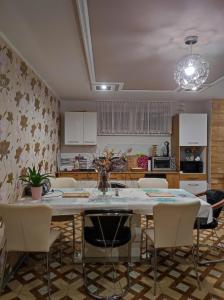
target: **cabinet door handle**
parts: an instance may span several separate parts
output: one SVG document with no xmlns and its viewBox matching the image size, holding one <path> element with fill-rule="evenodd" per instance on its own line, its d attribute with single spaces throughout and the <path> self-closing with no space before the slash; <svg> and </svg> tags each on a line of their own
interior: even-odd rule
<svg viewBox="0 0 224 300">
<path fill-rule="evenodd" d="M 68 143 L 79 143 L 79 141 L 69 140 Z"/>
<path fill-rule="evenodd" d="M 199 144 L 199 142 L 188 142 L 188 144 Z"/>
<path fill-rule="evenodd" d="M 94 141 L 84 141 L 84 143 L 94 143 Z"/>
<path fill-rule="evenodd" d="M 193 184 L 188 184 L 188 186 L 199 186 L 199 184 L 194 183 L 196 184 L 191 183 Z"/>
</svg>

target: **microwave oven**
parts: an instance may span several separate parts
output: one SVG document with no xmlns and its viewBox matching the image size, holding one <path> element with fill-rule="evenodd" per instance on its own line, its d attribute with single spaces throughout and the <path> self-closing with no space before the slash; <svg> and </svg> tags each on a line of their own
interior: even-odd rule
<svg viewBox="0 0 224 300">
<path fill-rule="evenodd" d="M 153 171 L 158 170 L 158 171 L 161 170 L 161 171 L 166 170 L 171 170 L 171 157 L 152 157 L 152 169 Z"/>
<path fill-rule="evenodd" d="M 203 173 L 203 162 L 201 161 L 181 161 L 180 164 L 180 170 L 184 173 Z"/>
</svg>

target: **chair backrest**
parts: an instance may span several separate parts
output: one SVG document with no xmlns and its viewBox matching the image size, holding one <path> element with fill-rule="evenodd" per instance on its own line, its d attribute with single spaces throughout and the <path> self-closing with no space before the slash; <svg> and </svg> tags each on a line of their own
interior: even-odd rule
<svg viewBox="0 0 224 300">
<path fill-rule="evenodd" d="M 1 251 L 4 247 L 6 243 L 6 231 L 5 224 L 2 218 L 0 216 L 0 254 L 1 252 Z M 0 263 L 1 265 L 1 260 Z M 0 274 L 1 276 L 1 271 Z"/>
<path fill-rule="evenodd" d="M 0 297 L 1 295 L 3 286 L 4 276 L 5 266 L 7 257 L 6 252 L 6 241 L 7 243 L 6 236 L 6 230 L 4 222 L 2 218 L 0 216 Z"/>
<path fill-rule="evenodd" d="M 169 247 L 188 246 L 192 245 L 193 241 L 193 231 L 194 223 L 200 207 L 200 201 L 192 201 L 188 203 L 162 203 L 154 206 L 153 210 L 154 222 L 154 239 L 155 247 L 158 248 Z"/>
<path fill-rule="evenodd" d="M 117 209 L 99 209 L 95 210 L 86 210 L 84 213 L 84 218 L 89 217 L 91 221 L 96 232 L 101 233 L 102 235 L 102 239 L 112 241 L 119 235 L 119 231 L 121 231 L 133 215 L 133 211 L 131 210 Z M 129 226 L 130 224 L 126 225 Z"/>
<path fill-rule="evenodd" d="M 168 188 L 168 181 L 166 179 L 162 178 L 140 178 L 137 183 L 139 188 Z"/>
<path fill-rule="evenodd" d="M 57 178 L 52 178 L 50 179 L 51 185 L 51 186 L 53 189 L 68 188 L 78 188 L 78 183 L 74 178 L 70 177 L 59 177 Z"/>
<path fill-rule="evenodd" d="M 223 199 L 224 199 L 224 192 L 220 190 L 207 190 L 206 193 L 206 198 L 208 203 L 212 205 L 215 204 Z M 222 207 L 215 209 L 213 209 L 213 217 L 217 219 L 219 216 L 222 210 Z"/>
<path fill-rule="evenodd" d="M 49 206 L 40 204 L 41 205 L 30 205 L 8 204 L 0 204 L 0 215 L 5 223 L 6 229 L 7 247 L 6 245 L 7 251 L 13 251 L 36 252 L 34 251 L 43 252 L 48 252 L 50 243 L 49 240 L 51 220 L 52 214 L 52 210 Z"/>
<path fill-rule="evenodd" d="M 112 188 L 127 188 L 127 185 L 124 184 L 119 182 L 110 182 L 111 189 Z"/>
</svg>

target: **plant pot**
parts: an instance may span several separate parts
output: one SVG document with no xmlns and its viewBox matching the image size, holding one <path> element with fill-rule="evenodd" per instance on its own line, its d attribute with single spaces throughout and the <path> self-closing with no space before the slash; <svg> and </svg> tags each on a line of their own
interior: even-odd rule
<svg viewBox="0 0 224 300">
<path fill-rule="evenodd" d="M 42 192 L 42 186 L 38 187 L 31 187 L 32 199 L 35 200 L 41 200 Z"/>
</svg>

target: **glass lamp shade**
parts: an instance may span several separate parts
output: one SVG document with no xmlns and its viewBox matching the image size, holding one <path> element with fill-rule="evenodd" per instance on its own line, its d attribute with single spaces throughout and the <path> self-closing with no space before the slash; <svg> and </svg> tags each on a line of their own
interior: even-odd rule
<svg viewBox="0 0 224 300">
<path fill-rule="evenodd" d="M 197 90 L 206 80 L 208 76 L 209 72 L 209 64 L 204 58 L 197 54 L 189 54 L 191 55 L 187 55 L 181 59 L 178 63 L 174 74 L 174 78 L 178 85 L 185 90 Z"/>
</svg>

